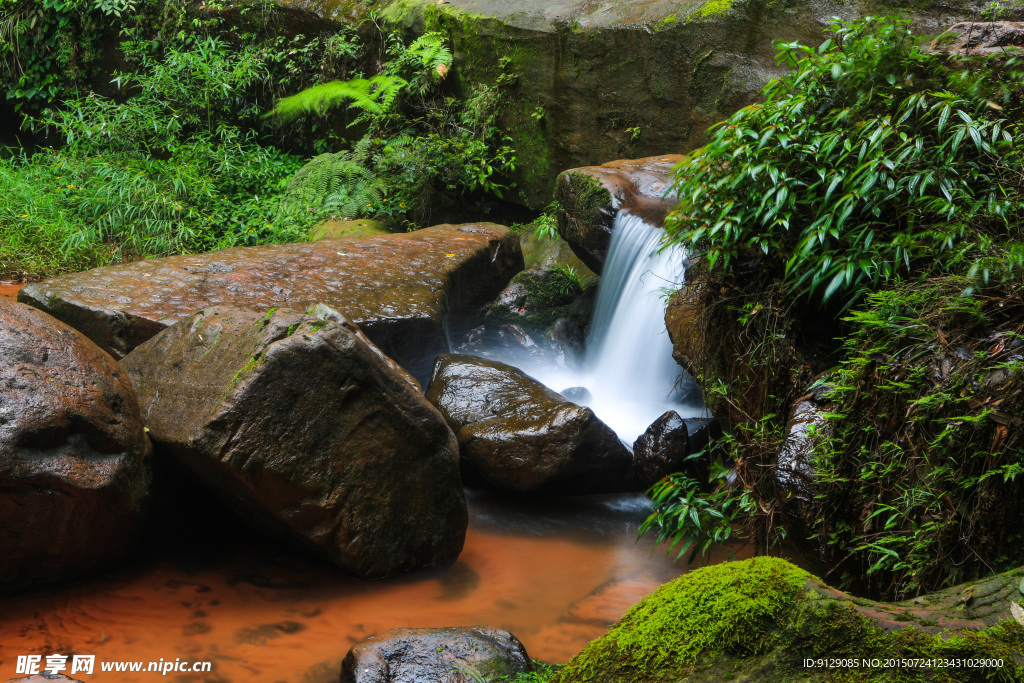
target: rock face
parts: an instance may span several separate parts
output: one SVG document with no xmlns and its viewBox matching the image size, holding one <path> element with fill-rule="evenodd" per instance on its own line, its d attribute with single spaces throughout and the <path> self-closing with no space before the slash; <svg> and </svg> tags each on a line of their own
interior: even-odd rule
<svg viewBox="0 0 1024 683">
<path fill-rule="evenodd" d="M 178 459 L 253 526 L 305 548 L 358 577 L 375 578 L 454 560 L 462 549 L 468 516 L 458 470 L 457 442 L 441 416 L 404 376 L 388 365 L 351 325 L 284 310 L 261 313 L 217 306 L 188 317 L 131 352 L 122 363 L 136 387 L 147 424 L 159 455 Z"/>
<path fill-rule="evenodd" d="M 658 418 L 634 443 L 633 451 L 637 464 L 637 477 L 647 488 L 667 474 L 684 470 L 685 460 L 690 453 L 690 446 L 687 425 L 676 412 L 670 410 Z"/>
<path fill-rule="evenodd" d="M 318 302 L 333 307 L 355 323 L 387 354 L 423 381 L 428 377 L 434 356 L 447 349 L 443 316 L 472 308 L 492 299 L 524 265 L 516 234 L 499 225 L 483 224 L 441 225 L 411 233 L 283 245 L 235 248 L 194 256 L 177 256 L 109 267 L 63 276 L 22 288 L 18 300 L 44 310 L 82 332 L 118 359 L 166 327 L 208 306 L 227 305 L 263 311 L 277 306 L 303 310 Z"/>
<path fill-rule="evenodd" d="M 641 159 L 612 161 L 598 166 L 570 169 L 558 174 L 554 196 L 564 210 L 558 214 L 558 232 L 583 262 L 595 272 L 600 273 L 609 247 L 614 219 L 619 210 L 624 209 L 642 216 L 648 222 L 659 225 L 674 207 L 675 201 L 663 198 L 669 186 L 671 168 L 682 159 L 682 155 L 663 155 Z"/>
<path fill-rule="evenodd" d="M 803 400 L 794 405 L 786 429 L 787 436 L 778 454 L 774 472 L 779 503 L 789 519 L 788 526 L 804 536 L 811 532 L 816 508 L 815 496 L 819 493 L 815 484 L 816 476 L 812 461 L 814 445 L 819 437 L 827 435 L 828 423 L 824 416 L 827 411 L 812 400 Z"/>
<path fill-rule="evenodd" d="M 391 230 L 382 222 L 370 219 L 354 219 L 352 220 L 327 220 L 319 222 L 310 229 L 308 236 L 308 241 L 313 242 L 328 239 L 335 239 L 392 234 Z"/>
<path fill-rule="evenodd" d="M 1024 23 L 1007 21 L 981 22 L 964 21 L 951 26 L 947 31 L 931 43 L 930 51 L 960 56 L 974 56 L 1006 53 L 1009 48 L 1024 49 Z"/>
<path fill-rule="evenodd" d="M 130 380 L 113 359 L 75 330 L 31 307 L 0 299 L 0 526 L 0 591 L 17 590 L 88 574 L 124 552 L 141 523 L 151 475 L 151 450 Z"/>
<path fill-rule="evenodd" d="M 366 640 L 352 647 L 342 662 L 341 683 L 474 683 L 478 681 L 494 681 L 500 678 L 532 671 L 532 664 L 522 643 L 510 632 L 485 626 L 427 629 L 398 628 Z"/>
<path fill-rule="evenodd" d="M 610 428 L 598 419 L 591 409 L 574 404 L 511 366 L 471 356 L 448 354 L 438 358 L 426 398 L 439 409 L 458 438 L 463 466 L 490 486 L 514 492 L 596 493 L 636 490 L 631 454 Z"/>
<path fill-rule="evenodd" d="M 433 29 L 451 38 L 455 60 L 448 78 L 462 92 L 472 83 L 493 82 L 504 72 L 514 83 L 514 95 L 497 125 L 510 136 L 518 159 L 516 181 L 529 205 L 539 210 L 550 201 L 553 179 L 564 169 L 602 163 L 606 160 L 694 150 L 706 142 L 708 128 L 743 107 L 759 100 L 761 88 L 787 68 L 775 61 L 775 42 L 799 41 L 814 48 L 822 43 L 826 19 L 836 14 L 848 19 L 876 13 L 876 4 L 863 0 L 842 3 L 810 2 L 768 4 L 746 0 L 646 0 L 635 2 L 597 2 L 593 0 L 445 0 L 388 0 L 381 14 L 386 22 L 415 35 Z M 978 5 L 962 0 L 932 4 L 897 2 L 886 9 L 908 19 L 918 35 L 935 34 L 976 11 Z"/>
</svg>

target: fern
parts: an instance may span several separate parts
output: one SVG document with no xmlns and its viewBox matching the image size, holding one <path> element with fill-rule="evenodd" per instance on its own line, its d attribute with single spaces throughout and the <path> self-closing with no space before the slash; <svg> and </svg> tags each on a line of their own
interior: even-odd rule
<svg viewBox="0 0 1024 683">
<path fill-rule="evenodd" d="M 385 198 L 386 190 L 384 180 L 378 177 L 366 164 L 369 155 L 368 142 L 364 139 L 359 142 L 353 150 L 319 155 L 311 160 L 296 173 L 289 182 L 286 199 L 289 207 L 306 209 L 325 215 L 338 216 L 347 220 L 366 215 Z"/>
<path fill-rule="evenodd" d="M 346 102 L 372 116 L 387 114 L 392 108 L 398 96 L 409 83 L 400 77 L 381 74 L 368 79 L 357 78 L 346 81 L 334 81 L 309 88 L 289 97 L 279 100 L 269 115 L 277 118 L 283 123 L 290 122 L 309 114 L 321 114 Z"/>
</svg>

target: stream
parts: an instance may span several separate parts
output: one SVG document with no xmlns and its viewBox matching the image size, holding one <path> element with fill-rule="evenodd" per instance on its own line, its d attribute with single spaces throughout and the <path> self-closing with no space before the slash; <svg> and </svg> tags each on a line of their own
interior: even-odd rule
<svg viewBox="0 0 1024 683">
<path fill-rule="evenodd" d="M 13 676 L 18 654 L 96 654 L 97 661 L 181 659 L 213 662 L 211 674 L 170 674 L 168 681 L 336 683 L 341 660 L 352 644 L 392 628 L 486 624 L 510 630 L 523 641 L 531 657 L 555 664 L 567 661 L 643 596 L 686 571 L 647 538 L 635 542 L 637 525 L 647 515 L 647 501 L 638 494 L 524 499 L 470 491 L 470 524 L 464 551 L 454 565 L 380 581 L 351 579 L 329 566 L 243 529 L 211 501 L 176 502 L 156 518 L 169 520 L 148 530 L 143 545 L 132 550 L 118 569 L 108 575 L 0 601 L 0 674 Z M 152 681 L 153 673 L 98 674 L 95 680 Z M 709 561 L 750 556 L 750 548 L 720 549 Z"/>
</svg>

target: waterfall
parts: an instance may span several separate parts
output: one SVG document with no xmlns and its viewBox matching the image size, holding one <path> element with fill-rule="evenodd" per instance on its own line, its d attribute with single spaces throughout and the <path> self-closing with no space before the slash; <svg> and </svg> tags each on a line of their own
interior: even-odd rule
<svg viewBox="0 0 1024 683">
<path fill-rule="evenodd" d="M 682 371 L 672 356 L 672 345 L 665 327 L 665 295 L 683 284 L 685 251 L 676 245 L 662 249 L 662 229 L 651 225 L 636 216 L 620 211 L 615 218 L 610 246 L 603 269 L 593 321 L 588 339 L 586 363 L 588 382 L 593 398 L 589 406 L 629 444 L 666 410 L 675 409 L 684 417 L 701 413 L 699 405 L 688 410 L 675 397 L 675 388 Z"/>
<path fill-rule="evenodd" d="M 520 360 L 511 362 L 557 392 L 573 386 L 585 386 L 591 394 L 586 404 L 629 445 L 667 410 L 675 410 L 683 418 L 703 415 L 703 405 L 682 403 L 676 386 L 683 372 L 672 357 L 672 345 L 665 327 L 665 293 L 679 288 L 683 284 L 685 251 L 676 245 L 662 249 L 663 230 L 645 222 L 639 217 L 620 210 L 615 219 L 611 241 L 601 277 L 594 316 L 587 342 L 586 358 L 578 370 Z"/>
</svg>

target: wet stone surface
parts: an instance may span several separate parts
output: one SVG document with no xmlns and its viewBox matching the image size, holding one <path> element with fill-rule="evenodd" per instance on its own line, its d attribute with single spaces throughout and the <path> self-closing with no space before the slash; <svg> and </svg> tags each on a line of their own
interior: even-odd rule
<svg viewBox="0 0 1024 683">
<path fill-rule="evenodd" d="M 195 256 L 177 256 L 101 268 L 59 277 L 23 288 L 18 301 L 40 308 L 85 334 L 118 359 L 168 326 L 207 306 L 226 305 L 262 311 L 278 306 L 302 311 L 319 302 L 336 309 L 357 325 L 386 353 L 424 382 L 434 357 L 447 349 L 443 320 L 446 313 L 471 309 L 495 297 L 524 265 L 517 236 L 505 227 L 490 223 L 441 225 L 410 233 L 258 247 L 239 247 Z"/>
<path fill-rule="evenodd" d="M 0 298 L 0 528 L 0 592 L 53 583 L 87 574 L 113 561 L 125 551 L 141 523 L 150 481 L 150 444 L 144 429 L 134 391 L 126 375 L 113 359 L 78 332 L 36 309 Z"/>
<path fill-rule="evenodd" d="M 144 415 L 159 456 L 184 465 L 242 519 L 268 535 L 279 537 L 361 578 L 378 578 L 455 560 L 463 548 L 467 521 L 466 505 L 460 477 L 456 441 L 441 415 L 426 401 L 413 382 L 364 340 L 356 327 L 337 316 L 329 320 L 281 309 L 265 313 L 215 306 L 183 320 L 134 350 L 122 362 L 136 387 Z"/>
</svg>

